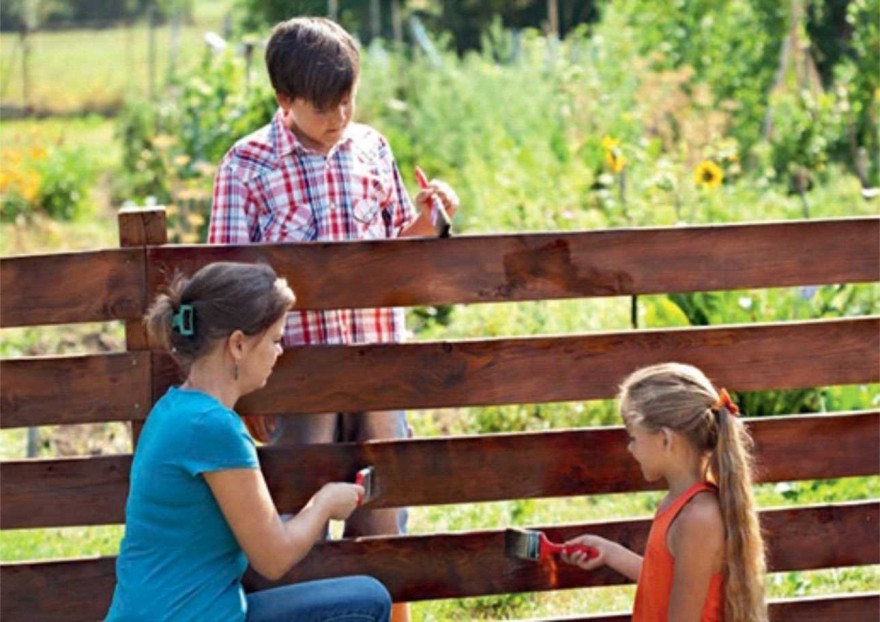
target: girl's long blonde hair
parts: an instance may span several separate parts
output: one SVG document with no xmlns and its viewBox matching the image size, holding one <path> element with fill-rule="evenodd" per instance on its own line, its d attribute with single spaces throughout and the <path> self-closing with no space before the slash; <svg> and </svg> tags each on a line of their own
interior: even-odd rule
<svg viewBox="0 0 880 622">
<path fill-rule="evenodd" d="M 643 368 L 633 373 L 622 384 L 620 394 L 622 415 L 627 422 L 637 423 L 654 432 L 666 428 L 679 432 L 699 450 L 709 454 L 709 475 L 719 488 L 719 499 L 725 530 L 725 622 L 765 622 L 767 618 L 765 599 L 765 580 L 766 570 L 764 545 L 752 491 L 752 440 L 746 427 L 733 411 L 719 404 L 719 393 L 702 372 L 693 366 L 675 363 L 666 363 Z"/>
</svg>

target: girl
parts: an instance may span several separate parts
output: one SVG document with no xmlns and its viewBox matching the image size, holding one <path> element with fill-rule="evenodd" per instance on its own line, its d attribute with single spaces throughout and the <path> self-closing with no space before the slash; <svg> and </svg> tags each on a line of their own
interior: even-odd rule
<svg viewBox="0 0 880 622">
<path fill-rule="evenodd" d="M 699 621 L 764 622 L 767 618 L 764 596 L 765 561 L 763 544 L 751 488 L 751 439 L 725 389 L 718 392 L 700 370 L 688 365 L 666 363 L 638 370 L 625 380 L 620 392 L 621 410 L 629 436 L 628 448 L 638 463 L 647 482 L 663 479 L 670 490 L 658 508 L 651 528 L 644 558 L 616 543 L 588 534 L 570 541 L 596 548 L 599 557 L 587 560 L 581 552 L 562 559 L 589 571 L 606 564 L 637 583 L 633 622 Z"/>
<path fill-rule="evenodd" d="M 150 308 L 145 319 L 151 338 L 168 349 L 187 376 L 181 387 L 172 387 L 153 407 L 142 431 L 132 465 L 130 491 L 126 509 L 126 530 L 117 564 L 117 582 L 108 621 L 209 620 L 267 622 L 271 620 L 318 619 L 370 621 L 387 620 L 390 609 L 389 592 L 376 580 L 366 577 L 351 577 L 286 586 L 245 595 L 240 579 L 248 563 L 267 578 L 278 579 L 309 552 L 331 519 L 344 520 L 355 510 L 362 487 L 347 483 L 329 483 L 319 490 L 296 516 L 286 521 L 280 520 L 259 467 L 254 441 L 233 408 L 240 397 L 264 386 L 281 351 L 280 343 L 286 315 L 295 300 L 292 290 L 266 265 L 215 263 L 202 268 L 190 281 L 178 277 Z"/>
</svg>

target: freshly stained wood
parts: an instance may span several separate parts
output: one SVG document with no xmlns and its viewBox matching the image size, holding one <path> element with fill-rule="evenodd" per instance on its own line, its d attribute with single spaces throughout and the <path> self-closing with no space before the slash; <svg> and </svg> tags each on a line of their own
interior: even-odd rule
<svg viewBox="0 0 880 622">
<path fill-rule="evenodd" d="M 626 433 L 622 427 L 609 428 L 345 444 L 260 448 L 260 462 L 280 512 L 297 512 L 316 489 L 330 481 L 350 481 L 357 470 L 368 464 L 376 468 L 376 483 L 382 492 L 372 507 L 416 506 L 609 493 L 657 489 L 646 482 L 626 450 Z M 6 529 L 18 528 L 123 523 L 131 456 L 100 456 L 84 458 L 4 462 L 0 468 L 0 523 Z M 818 479 L 877 474 L 880 461 L 880 445 L 877 441 L 880 411 L 826 415 L 788 416 L 747 420 L 757 446 L 758 482 L 769 482 Z"/>
<path fill-rule="evenodd" d="M 505 558 L 503 554 L 504 531 L 477 532 L 423 536 L 377 538 L 321 543 L 279 583 L 351 574 L 367 574 L 382 581 L 396 599 L 405 601 L 618 584 L 628 582 L 624 577 L 607 568 L 588 573 L 552 560 L 543 564 Z M 871 564 L 880 562 L 880 532 L 877 528 L 880 511 L 879 502 L 857 503 L 774 510 L 762 512 L 762 525 L 767 529 L 771 572 Z M 583 533 L 593 533 L 621 543 L 636 551 L 643 551 L 651 521 L 646 519 L 577 525 L 539 527 L 553 540 L 562 541 Z M 254 589 L 268 587 L 273 583 L 249 573 L 248 585 Z"/>
<path fill-rule="evenodd" d="M 279 361 L 267 387 L 243 399 L 238 409 L 245 414 L 299 413 L 400 408 L 424 408 L 600 399 L 613 397 L 622 378 L 641 365 L 672 360 L 695 364 L 720 384 L 738 391 L 874 382 L 880 379 L 880 318 L 870 318 L 671 330 L 653 330 L 553 337 L 353 346 L 320 346 L 288 349 Z M 0 362 L 3 416 L 2 427 L 144 419 L 152 400 L 158 399 L 170 384 L 179 382 L 180 375 L 168 356 L 155 353 L 137 353 L 12 360 Z M 152 364 L 153 384 L 144 372 Z"/>
<path fill-rule="evenodd" d="M 242 399 L 239 411 L 249 414 L 338 412 L 403 408 L 426 408 L 599 399 L 614 397 L 620 382 L 638 367 L 671 360 L 696 365 L 719 384 L 736 391 L 794 388 L 880 381 L 880 318 L 870 318 L 671 330 L 652 330 L 568 336 L 424 343 L 289 348 L 280 359 L 267 387 Z M 156 389 L 162 391 L 175 377 L 157 378 Z"/>
<path fill-rule="evenodd" d="M 103 619 L 108 612 L 115 584 L 115 557 L 95 557 L 67 561 L 63 560 L 55 561 L 7 563 L 0 564 L 0 618 L 5 622 L 92 622 Z"/>
<path fill-rule="evenodd" d="M 555 561 L 540 564 L 504 557 L 504 530 L 483 531 L 423 536 L 381 537 L 318 543 L 311 553 L 278 583 L 272 583 L 251 573 L 245 576 L 249 589 L 260 589 L 278 584 L 353 574 L 367 574 L 383 581 L 396 601 L 407 601 L 621 584 L 628 581 L 607 567 L 590 573 Z M 880 510 L 878 501 L 764 511 L 761 523 L 767 528 L 771 569 L 778 572 L 880 563 L 880 536 L 877 529 Z M 0 568 L 0 614 L 5 622 L 32 620 L 94 620 L 105 615 L 115 581 L 113 557 L 81 561 L 3 564 Z M 587 532 L 614 539 L 636 550 L 643 550 L 651 520 L 644 519 L 543 528 L 552 539 L 562 540 Z"/>
<path fill-rule="evenodd" d="M 150 352 L 135 352 L 79 356 L 14 359 L 0 362 L 0 407 L 2 414 L 0 425 L 4 428 L 46 425 L 143 419 L 150 408 Z"/>
<path fill-rule="evenodd" d="M 188 273 L 214 260 L 267 261 L 289 280 L 298 296 L 297 308 L 312 309 L 489 302 L 755 288 L 880 280 L 880 218 L 857 218 L 832 220 L 579 232 L 464 236 L 445 239 L 409 239 L 347 243 L 314 243 L 227 247 L 169 247 L 149 250 L 152 293 L 178 268 Z M 823 261 L 815 261 L 820 248 Z"/>
<path fill-rule="evenodd" d="M 143 249 L 114 249 L 109 250 L 34 256 L 25 256 L 0 259 L 0 326 L 6 327 L 133 319 L 142 316 L 146 299 L 144 253 Z"/>
</svg>

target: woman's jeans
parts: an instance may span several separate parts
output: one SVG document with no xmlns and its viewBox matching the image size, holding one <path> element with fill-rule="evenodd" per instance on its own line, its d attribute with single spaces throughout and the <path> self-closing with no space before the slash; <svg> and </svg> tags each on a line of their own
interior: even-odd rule
<svg viewBox="0 0 880 622">
<path fill-rule="evenodd" d="M 366 576 L 346 577 L 293 584 L 247 594 L 248 606 L 247 622 L 387 622 L 390 616 L 391 598 L 385 586 L 374 578 Z"/>
</svg>

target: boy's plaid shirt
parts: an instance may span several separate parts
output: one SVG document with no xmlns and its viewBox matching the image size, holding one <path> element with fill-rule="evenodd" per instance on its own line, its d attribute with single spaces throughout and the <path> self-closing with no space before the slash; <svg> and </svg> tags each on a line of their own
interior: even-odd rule
<svg viewBox="0 0 880 622">
<path fill-rule="evenodd" d="M 285 125 L 280 109 L 270 124 L 237 142 L 220 163 L 215 182 L 208 242 L 212 244 L 230 244 L 381 239 L 396 237 L 417 215 L 405 190 L 390 147 L 382 136 L 368 126 L 351 124 L 338 144 L 325 156 L 306 148 Z M 294 311 L 288 315 L 284 338 L 284 346 L 319 343 L 367 343 L 401 341 L 405 338 L 404 314 L 400 308 Z"/>
</svg>

